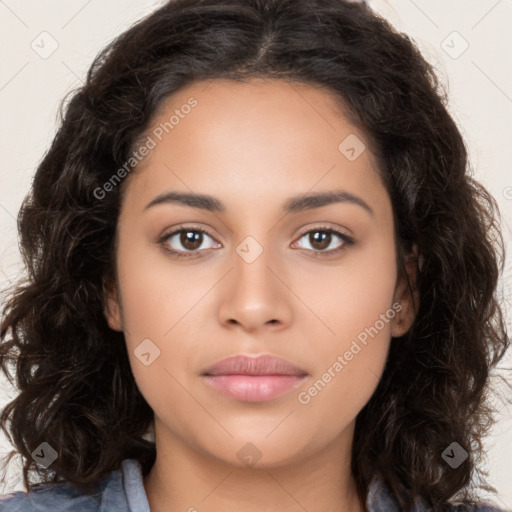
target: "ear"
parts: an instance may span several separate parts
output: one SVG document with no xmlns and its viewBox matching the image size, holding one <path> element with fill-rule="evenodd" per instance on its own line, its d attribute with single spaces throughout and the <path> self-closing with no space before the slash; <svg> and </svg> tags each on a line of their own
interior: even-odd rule
<svg viewBox="0 0 512 512">
<path fill-rule="evenodd" d="M 405 269 L 400 269 L 395 290 L 395 294 L 394 303 L 398 302 L 401 306 L 401 308 L 392 320 L 392 326 L 391 333 L 393 337 L 399 337 L 405 334 L 409 330 L 413 323 L 417 313 L 419 305 L 419 292 L 417 288 L 417 281 L 418 267 L 422 265 L 418 257 L 418 248 L 415 243 L 410 253 L 405 256 Z M 409 283 L 412 290 L 409 289 Z"/>
<path fill-rule="evenodd" d="M 111 329 L 122 332 L 123 331 L 121 311 L 119 298 L 117 288 L 114 282 L 110 281 L 103 286 L 103 301 L 104 307 L 103 309 L 106 320 Z"/>
</svg>

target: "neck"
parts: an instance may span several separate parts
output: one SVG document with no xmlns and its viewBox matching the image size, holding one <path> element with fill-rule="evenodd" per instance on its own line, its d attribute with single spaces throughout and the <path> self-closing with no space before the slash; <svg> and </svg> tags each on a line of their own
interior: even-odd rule
<svg viewBox="0 0 512 512">
<path fill-rule="evenodd" d="M 217 512 L 242 509 L 247 512 L 269 512 L 286 510 L 292 512 L 338 512 L 342 511 L 365 512 L 365 507 L 357 495 L 356 484 L 350 469 L 350 449 L 344 441 L 352 431 L 345 433 L 345 439 L 341 438 L 312 455 L 297 460 L 264 466 L 258 463 L 251 467 L 230 464 L 192 447 L 171 436 L 155 421 L 155 437 L 157 448 L 157 456 L 154 466 L 144 480 L 144 486 L 152 512 L 179 510 L 194 512 Z"/>
</svg>

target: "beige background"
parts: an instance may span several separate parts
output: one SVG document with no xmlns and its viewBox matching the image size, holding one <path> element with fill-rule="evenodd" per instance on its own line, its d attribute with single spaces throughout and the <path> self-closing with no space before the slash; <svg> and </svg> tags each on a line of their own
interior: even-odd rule
<svg viewBox="0 0 512 512">
<path fill-rule="evenodd" d="M 15 218 L 24 195 L 28 192 L 34 171 L 54 135 L 59 102 L 69 90 L 80 85 L 88 67 L 99 50 L 134 21 L 159 6 L 162 2 L 146 0 L 111 0 L 107 3 L 96 0 L 0 0 L 0 106 L 2 114 L 0 118 L 0 288 L 15 279 L 21 268 Z M 400 29 L 414 38 L 429 61 L 434 63 L 449 91 L 451 110 L 467 140 L 475 173 L 497 199 L 501 208 L 509 253 L 512 235 L 512 176 L 511 167 L 512 73 L 510 64 L 512 55 L 512 0 L 370 0 L 371 5 Z M 512 510 L 512 406 L 501 405 L 500 421 L 485 442 L 488 448 L 490 481 L 498 491 L 497 505 Z M 509 330 L 511 323 L 512 262 L 509 257 L 502 286 L 508 306 Z M 7 487 L 0 488 L 0 494 L 23 488 L 18 474 L 11 470 Z M 0 407 L 13 395 L 13 390 L 0 380 Z M 5 454 L 10 448 L 4 437 L 0 435 L 0 454 Z M 511 354 L 501 367 L 512 367 Z M 44 54 L 55 49 L 51 55 Z"/>
</svg>

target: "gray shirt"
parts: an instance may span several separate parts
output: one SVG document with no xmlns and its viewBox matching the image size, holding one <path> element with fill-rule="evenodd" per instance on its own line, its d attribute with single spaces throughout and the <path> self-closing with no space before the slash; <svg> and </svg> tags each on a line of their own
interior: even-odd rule
<svg viewBox="0 0 512 512">
<path fill-rule="evenodd" d="M 84 495 L 69 484 L 64 483 L 54 484 L 47 484 L 29 493 L 19 491 L 2 497 L 0 501 L 0 512 L 69 512 L 73 511 L 86 512 L 150 512 L 149 506 L 143 483 L 141 468 L 138 462 L 132 459 L 127 459 L 122 462 L 121 469 L 112 472 L 100 483 L 97 494 Z M 398 503 L 383 483 L 374 479 L 369 488 L 366 505 L 367 512 L 401 512 Z M 489 505 L 480 505 L 470 511 L 475 512 L 500 512 L 500 510 Z M 425 512 L 429 509 L 424 505 L 418 505 L 408 512 Z M 459 508 L 454 507 L 453 510 L 471 510 L 466 508 Z"/>
</svg>

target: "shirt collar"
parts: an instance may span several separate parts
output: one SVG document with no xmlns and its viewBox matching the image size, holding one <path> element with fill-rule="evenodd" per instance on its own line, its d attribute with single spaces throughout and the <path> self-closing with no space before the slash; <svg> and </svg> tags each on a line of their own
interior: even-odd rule
<svg viewBox="0 0 512 512">
<path fill-rule="evenodd" d="M 151 512 L 143 483 L 142 473 L 140 464 L 135 459 L 127 459 L 122 462 L 123 483 L 123 487 L 130 511 L 137 512 Z M 374 477 L 371 481 L 369 485 L 366 502 L 366 508 L 368 512 L 402 512 L 399 503 L 387 486 L 381 479 Z M 420 503 L 408 511 L 410 512 L 421 512 L 427 510 L 422 501 Z"/>
<path fill-rule="evenodd" d="M 370 482 L 367 495 L 366 506 L 368 512 L 402 512 L 402 509 L 398 501 L 385 482 L 381 479 L 375 476 Z M 430 509 L 422 498 L 413 507 L 408 509 L 408 512 L 424 512 Z"/>
</svg>

